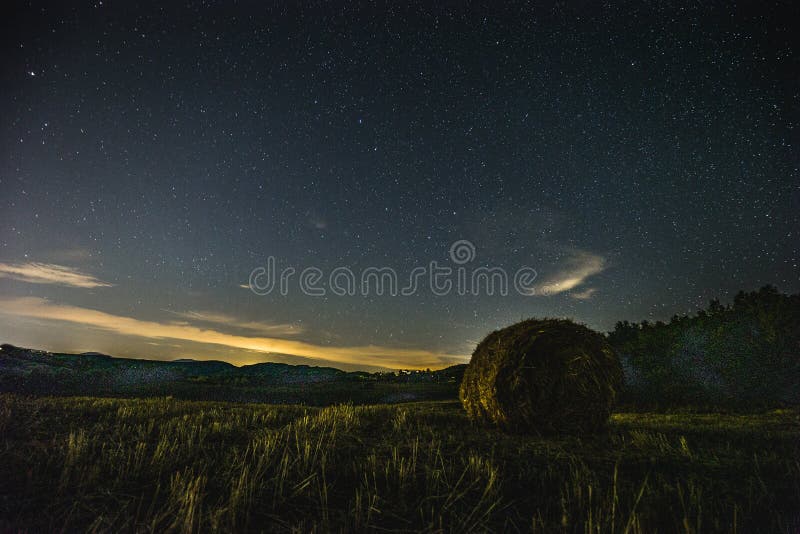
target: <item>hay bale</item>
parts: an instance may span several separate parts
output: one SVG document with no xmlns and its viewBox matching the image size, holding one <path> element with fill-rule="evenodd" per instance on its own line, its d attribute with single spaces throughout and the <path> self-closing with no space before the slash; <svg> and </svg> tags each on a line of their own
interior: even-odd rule
<svg viewBox="0 0 800 534">
<path fill-rule="evenodd" d="M 460 388 L 460 398 L 469 416 L 473 419 L 492 423 L 506 430 L 530 433 L 588 433 L 602 428 L 610 416 L 614 401 L 623 381 L 622 367 L 613 350 L 602 335 L 572 321 L 553 319 L 529 319 L 489 334 L 475 349 Z"/>
</svg>

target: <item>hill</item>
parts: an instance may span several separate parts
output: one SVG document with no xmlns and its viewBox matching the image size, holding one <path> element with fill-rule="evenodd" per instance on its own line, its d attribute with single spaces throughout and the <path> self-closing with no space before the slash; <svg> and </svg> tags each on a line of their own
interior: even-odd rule
<svg viewBox="0 0 800 534">
<path fill-rule="evenodd" d="M 313 405 L 322 405 L 339 402 L 367 403 L 446 399 L 456 398 L 464 364 L 437 371 L 407 371 L 374 373 L 348 372 L 334 368 L 267 362 L 237 367 L 224 361 L 183 359 L 171 361 L 119 358 L 93 352 L 77 354 L 56 353 L 4 344 L 0 348 L 0 392 L 7 392 L 38 395 L 139 397 L 168 396 L 185 399 L 249 402 L 298 403 Z"/>
</svg>

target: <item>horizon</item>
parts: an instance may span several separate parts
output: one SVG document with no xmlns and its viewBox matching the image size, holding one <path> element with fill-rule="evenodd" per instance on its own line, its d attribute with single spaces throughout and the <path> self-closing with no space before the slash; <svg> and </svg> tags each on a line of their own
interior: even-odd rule
<svg viewBox="0 0 800 534">
<path fill-rule="evenodd" d="M 394 373 L 401 372 L 434 371 L 441 370 L 460 365 L 466 365 L 466 363 L 456 364 L 438 369 L 405 369 L 375 368 L 367 369 L 357 368 L 351 369 L 335 367 L 329 365 L 310 363 L 288 363 L 269 360 L 250 363 L 237 364 L 222 360 L 216 359 L 179 358 L 171 360 L 150 359 L 146 357 L 128 356 L 122 356 L 94 351 L 68 352 L 48 350 L 37 347 L 24 347 L 5 342 L 1 342 L 0 346 L 7 346 L 17 350 L 40 352 L 45 352 L 49 354 L 80 357 L 85 356 L 100 356 L 118 360 L 137 360 L 162 363 L 222 363 L 237 368 L 266 364 L 286 365 L 294 367 L 327 368 L 348 373 L 364 371 L 370 373 Z"/>
<path fill-rule="evenodd" d="M 484 13 L 436 6 L 395 6 L 385 13 L 328 6 L 263 5 L 249 11 L 223 6 L 169 5 L 131 17 L 125 6 L 98 4 L 72 6 L 47 2 L 14 8 L 1 24 L 7 37 L 2 72 L 0 202 L 0 340 L 58 352 L 94 352 L 165 361 L 184 358 L 221 360 L 238 366 L 271 361 L 349 369 L 438 369 L 468 361 L 477 343 L 490 332 L 529 317 L 569 317 L 605 333 L 618 321 L 664 320 L 769 284 L 788 294 L 800 293 L 800 182 L 798 175 L 797 55 L 792 52 L 791 29 L 780 15 L 743 7 L 723 16 L 715 6 L 627 10 L 617 6 L 505 6 Z"/>
<path fill-rule="evenodd" d="M 169 363 L 180 360 L 203 362 L 213 361 L 226 363 L 238 368 L 265 363 L 275 363 L 289 365 L 303 365 L 313 367 L 328 367 L 347 372 L 364 371 L 372 373 L 379 372 L 395 372 L 399 371 L 440 370 L 455 365 L 461 365 L 469 363 L 469 355 L 462 361 L 456 361 L 433 367 L 385 367 L 355 363 L 347 363 L 288 354 L 272 353 L 260 353 L 251 360 L 237 361 L 216 357 L 213 348 L 207 357 L 199 357 L 188 354 L 173 358 L 153 358 L 151 353 L 144 355 L 137 353 L 79 348 L 59 348 L 25 345 L 4 341 L 2 345 L 9 345 L 18 349 L 30 350 L 79 356 L 86 354 L 96 354 L 110 357 L 116 359 L 127 359 L 165 362 Z M 704 307 L 681 314 L 674 314 L 669 318 L 659 318 L 654 321 L 666 321 L 676 316 L 694 316 Z M 723 306 L 729 305 L 733 299 L 711 299 L 719 301 Z M 649 319 L 629 321 L 635 324 Z M 599 331 L 604 335 L 612 331 Z M 486 331 L 487 335 L 492 331 Z M 586 324 L 576 321 L 580 324 Z"/>
</svg>

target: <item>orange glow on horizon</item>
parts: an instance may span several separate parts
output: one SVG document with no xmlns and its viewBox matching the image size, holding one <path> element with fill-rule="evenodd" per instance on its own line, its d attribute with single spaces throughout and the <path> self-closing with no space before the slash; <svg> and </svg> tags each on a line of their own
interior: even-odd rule
<svg viewBox="0 0 800 534">
<path fill-rule="evenodd" d="M 0 308 L 4 314 L 85 325 L 126 336 L 135 336 L 153 340 L 172 339 L 214 345 L 263 353 L 276 353 L 323 360 L 327 362 L 369 367 L 380 367 L 392 369 L 436 369 L 459 363 L 465 363 L 467 355 L 449 354 L 420 349 L 399 349 L 374 345 L 337 347 L 317 345 L 303 341 L 257 336 L 236 335 L 186 324 L 162 323 L 106 313 L 98 310 L 57 303 L 38 297 L 15 297 L 11 298 L 0 298 Z M 254 359 L 250 363 L 264 362 L 263 359 Z"/>
</svg>

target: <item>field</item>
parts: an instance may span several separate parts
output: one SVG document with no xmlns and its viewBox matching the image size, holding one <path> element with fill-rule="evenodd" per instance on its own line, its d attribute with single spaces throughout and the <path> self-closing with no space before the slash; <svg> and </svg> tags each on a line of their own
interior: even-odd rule
<svg viewBox="0 0 800 534">
<path fill-rule="evenodd" d="M 188 401 L 169 398 L 137 399 L 28 397 L 0 394 L 0 531 L 136 531 L 161 532 L 234 531 L 381 531 L 688 532 L 795 532 L 800 531 L 800 414 L 794 409 L 753 414 L 615 413 L 607 433 L 590 438 L 514 436 L 469 423 L 458 402 L 448 401 L 387 405 L 311 407 Z"/>
</svg>

